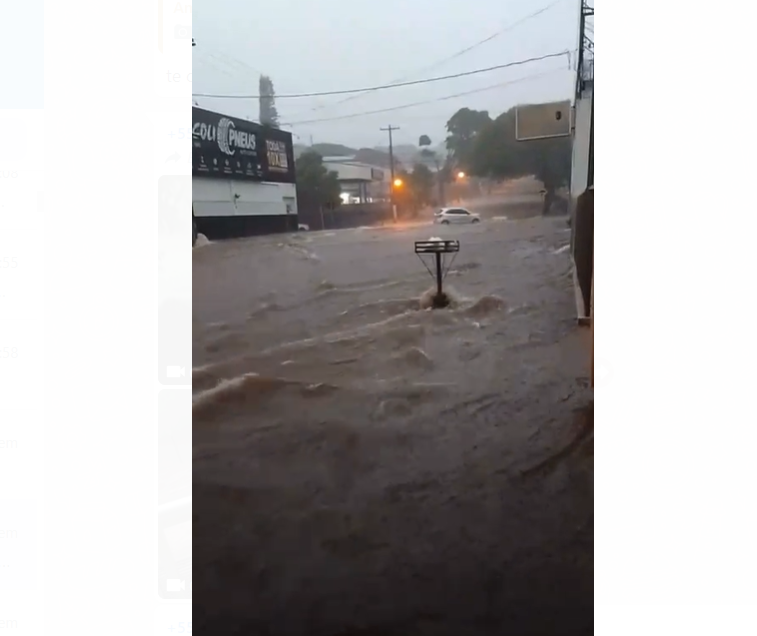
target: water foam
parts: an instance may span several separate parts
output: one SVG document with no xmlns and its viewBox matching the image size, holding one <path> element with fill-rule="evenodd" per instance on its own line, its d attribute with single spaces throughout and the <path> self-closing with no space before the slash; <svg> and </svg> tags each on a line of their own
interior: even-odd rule
<svg viewBox="0 0 757 636">
<path fill-rule="evenodd" d="M 425 351 L 419 347 L 413 346 L 406 350 L 395 356 L 395 360 L 403 363 L 409 366 L 426 370 L 432 370 L 435 366 L 433 361 Z"/>
<path fill-rule="evenodd" d="M 319 256 L 313 252 L 310 251 L 303 246 L 292 243 L 279 243 L 278 246 L 289 251 L 293 252 L 297 255 L 304 260 L 319 262 L 321 260 Z"/>
<path fill-rule="evenodd" d="M 437 289 L 435 285 L 422 293 L 418 301 L 420 309 L 425 310 L 431 310 L 434 306 L 434 300 L 437 295 Z M 450 309 L 454 309 L 458 307 L 467 300 L 467 299 L 452 288 L 448 286 L 443 292 L 446 296 L 449 303 L 447 306 Z"/>
<path fill-rule="evenodd" d="M 205 246 L 213 244 L 204 234 L 198 233 L 195 243 L 193 247 L 196 248 L 204 247 Z"/>
<path fill-rule="evenodd" d="M 362 285 L 349 285 L 339 286 L 327 280 L 322 281 L 315 287 L 319 293 L 319 297 L 337 294 L 355 294 L 392 288 L 406 284 L 409 281 L 402 279 L 389 280 L 377 281 L 372 284 Z"/>
<path fill-rule="evenodd" d="M 193 396 L 192 405 L 193 416 L 202 419 L 212 419 L 220 415 L 226 407 L 242 405 L 249 402 L 254 405 L 260 405 L 261 399 L 272 396 L 285 389 L 292 388 L 296 389 L 302 397 L 316 397 L 330 393 L 338 387 L 321 383 L 306 383 L 274 377 L 263 376 L 253 372 L 249 372 L 237 377 L 224 379 L 214 386 L 199 392 Z"/>
<path fill-rule="evenodd" d="M 485 295 L 478 299 L 474 303 L 463 310 L 466 315 L 479 318 L 484 317 L 496 312 L 500 311 L 506 307 L 506 303 L 504 299 L 493 295 Z"/>
</svg>

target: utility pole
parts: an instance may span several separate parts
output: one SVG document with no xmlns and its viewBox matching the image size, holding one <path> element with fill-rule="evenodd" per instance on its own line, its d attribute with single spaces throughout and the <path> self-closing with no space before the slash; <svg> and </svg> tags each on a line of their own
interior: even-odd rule
<svg viewBox="0 0 757 636">
<path fill-rule="evenodd" d="M 390 177 L 393 185 L 394 179 L 394 166 L 393 143 L 393 131 L 399 130 L 401 128 L 390 125 L 386 128 L 379 129 L 384 132 L 388 132 L 389 136 L 389 144 L 390 166 Z"/>
<path fill-rule="evenodd" d="M 588 0 L 580 0 L 581 5 L 580 20 L 578 61 L 577 70 L 577 86 L 576 101 L 582 96 L 586 87 L 586 82 L 589 78 L 585 68 L 587 63 L 586 54 L 589 54 L 591 63 L 593 64 L 594 46 L 594 42 L 587 34 L 586 26 L 587 26 L 586 18 L 594 16 L 594 8 L 588 4 Z M 587 188 L 593 185 L 593 174 L 594 162 L 593 151 L 594 129 L 593 119 L 594 111 L 594 105 L 593 90 L 592 88 L 591 107 L 591 119 L 589 137 L 589 153 L 587 175 Z M 593 80 L 593 67 L 591 67 L 591 75 Z"/>
<path fill-rule="evenodd" d="M 585 51 L 587 50 L 593 54 L 593 41 L 586 35 L 586 18 L 594 15 L 594 8 L 588 4 L 587 0 L 579 0 L 580 4 L 579 36 L 578 47 L 578 56 L 576 74 L 577 78 L 576 87 L 576 94 L 577 98 L 582 92 L 584 87 L 584 75 Z"/>
<path fill-rule="evenodd" d="M 396 205 L 394 201 L 394 182 L 395 178 L 394 169 L 393 140 L 392 132 L 401 128 L 390 125 L 386 128 L 380 128 L 381 131 L 388 132 L 389 138 L 390 173 L 390 202 L 392 206 L 393 217 L 396 224 L 397 221 L 397 212 Z"/>
<path fill-rule="evenodd" d="M 593 187 L 594 183 L 594 152 L 593 148 L 594 136 L 594 95 L 592 91 L 590 135 L 589 152 L 589 164 L 587 177 L 588 181 L 587 187 Z"/>
</svg>

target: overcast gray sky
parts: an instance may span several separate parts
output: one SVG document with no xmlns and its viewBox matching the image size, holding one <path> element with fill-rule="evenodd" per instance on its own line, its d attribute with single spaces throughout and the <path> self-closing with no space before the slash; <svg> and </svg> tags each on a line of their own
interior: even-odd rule
<svg viewBox="0 0 757 636">
<path fill-rule="evenodd" d="M 452 74 L 568 50 L 573 64 L 577 44 L 579 0 L 437 0 L 430 2 L 399 0 L 364 1 L 350 0 L 278 0 L 264 4 L 242 0 L 204 0 L 193 3 L 193 35 L 198 44 L 193 50 L 193 92 L 219 94 L 257 94 L 259 73 L 271 75 L 277 94 L 342 90 Z M 395 143 L 417 143 L 420 134 L 429 134 L 435 144 L 444 139 L 446 121 L 460 107 L 489 110 L 493 117 L 517 103 L 533 103 L 570 98 L 574 84 L 566 56 L 456 79 L 374 92 L 344 101 L 348 96 L 276 100 L 283 127 L 294 132 L 302 143 L 329 141 L 354 146 L 387 145 L 386 134 L 377 129 L 388 124 L 402 127 L 395 135 Z M 258 101 L 196 98 L 200 106 L 223 113 L 258 119 Z M 296 123 L 319 119 L 329 119 L 441 98 L 498 85 L 494 89 L 384 113 L 312 123 Z M 468 52 L 442 64 L 437 63 L 548 6 L 547 10 Z"/>
</svg>

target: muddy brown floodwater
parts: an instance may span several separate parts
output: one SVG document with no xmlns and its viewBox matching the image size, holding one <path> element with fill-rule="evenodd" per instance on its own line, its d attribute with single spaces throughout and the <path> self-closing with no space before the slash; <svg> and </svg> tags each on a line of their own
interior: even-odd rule
<svg viewBox="0 0 757 636">
<path fill-rule="evenodd" d="M 193 594 L 195 630 L 203 634 L 320 636 L 509 634 L 522 635 L 593 634 L 593 407 L 584 334 L 576 325 L 565 220 L 538 218 L 524 221 L 488 220 L 477 226 L 350 230 L 259 238 L 202 246 L 193 253 L 193 483 Z M 419 300 L 433 282 L 413 251 L 413 242 L 434 236 L 460 238 L 461 249 L 446 280 L 457 303 L 447 310 L 422 310 Z"/>
</svg>

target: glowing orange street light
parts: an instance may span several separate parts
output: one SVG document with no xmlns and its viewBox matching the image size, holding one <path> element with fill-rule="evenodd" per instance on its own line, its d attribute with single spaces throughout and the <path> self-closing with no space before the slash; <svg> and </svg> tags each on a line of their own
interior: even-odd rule
<svg viewBox="0 0 757 636">
<path fill-rule="evenodd" d="M 459 179 L 464 179 L 466 175 L 465 172 L 461 171 L 457 173 L 458 180 Z"/>
<path fill-rule="evenodd" d="M 403 181 L 401 179 L 397 178 L 398 179 L 395 179 L 393 183 L 394 187 L 398 188 L 402 186 L 403 185 Z"/>
</svg>

